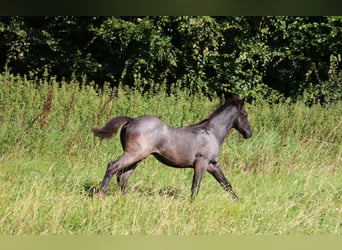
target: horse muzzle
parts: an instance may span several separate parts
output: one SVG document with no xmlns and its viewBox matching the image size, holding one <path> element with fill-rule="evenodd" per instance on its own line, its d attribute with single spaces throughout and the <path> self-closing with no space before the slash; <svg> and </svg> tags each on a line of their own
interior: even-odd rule
<svg viewBox="0 0 342 250">
<path fill-rule="evenodd" d="M 252 137 L 253 132 L 251 131 L 253 130 L 247 130 L 249 131 L 244 131 L 243 136 L 244 139 L 248 139 L 248 138 Z"/>
</svg>

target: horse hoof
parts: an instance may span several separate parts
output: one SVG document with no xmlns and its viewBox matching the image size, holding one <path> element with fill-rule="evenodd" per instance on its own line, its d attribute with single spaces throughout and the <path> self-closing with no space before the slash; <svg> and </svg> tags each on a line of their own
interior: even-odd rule
<svg viewBox="0 0 342 250">
<path fill-rule="evenodd" d="M 103 201 L 105 197 L 104 193 L 103 192 L 99 192 L 99 196 L 98 194 L 100 200 Z"/>
<path fill-rule="evenodd" d="M 234 201 L 237 202 L 239 201 L 239 197 L 235 195 L 233 198 Z"/>
</svg>

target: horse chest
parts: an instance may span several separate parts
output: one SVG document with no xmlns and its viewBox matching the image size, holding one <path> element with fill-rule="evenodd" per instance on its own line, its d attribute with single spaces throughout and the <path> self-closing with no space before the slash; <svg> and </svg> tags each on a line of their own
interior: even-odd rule
<svg viewBox="0 0 342 250">
<path fill-rule="evenodd" d="M 208 159 L 206 160 L 210 161 L 213 159 L 217 159 L 218 154 L 219 150 L 219 144 L 209 135 L 204 135 L 200 137 L 199 137 L 197 142 L 194 147 L 194 151 L 192 153 L 196 161 L 199 158 Z"/>
</svg>

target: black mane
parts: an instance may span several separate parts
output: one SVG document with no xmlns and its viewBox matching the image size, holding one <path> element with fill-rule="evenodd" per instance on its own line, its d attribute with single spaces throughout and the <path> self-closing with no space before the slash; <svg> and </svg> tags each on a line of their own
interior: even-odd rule
<svg viewBox="0 0 342 250">
<path fill-rule="evenodd" d="M 234 95 L 226 99 L 224 104 L 218 108 L 209 116 L 208 120 L 210 120 L 215 117 L 228 107 L 231 106 L 236 106 L 238 107 L 242 100 L 239 99 L 239 97 Z"/>
<path fill-rule="evenodd" d="M 226 99 L 224 104 L 220 106 L 207 118 L 199 122 L 188 126 L 189 127 L 197 130 L 198 129 L 202 129 L 206 130 L 210 128 L 209 127 L 210 120 L 217 116 L 219 114 L 228 107 L 231 106 L 239 106 L 242 100 L 238 98 L 238 96 L 235 95 L 231 96 Z"/>
</svg>

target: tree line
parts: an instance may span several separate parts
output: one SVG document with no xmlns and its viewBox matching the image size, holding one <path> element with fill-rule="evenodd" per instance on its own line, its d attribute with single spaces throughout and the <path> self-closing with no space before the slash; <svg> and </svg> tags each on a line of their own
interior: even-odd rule
<svg viewBox="0 0 342 250">
<path fill-rule="evenodd" d="M 228 92 L 232 92 L 252 98 L 267 98 L 271 100 L 289 99 L 294 100 L 303 99 L 308 102 L 328 103 L 342 98 L 342 17 L 308 16 L 295 17 L 283 16 L 224 17 L 200 16 L 165 16 L 85 17 L 0 17 L 0 66 L 2 70 L 30 77 L 39 77 L 54 76 L 60 79 L 87 79 L 101 85 L 107 82 L 113 86 L 122 85 L 148 90 L 157 85 L 164 85 L 168 90 L 172 87 L 189 89 L 193 93 L 215 93 L 219 95 Z"/>
</svg>

